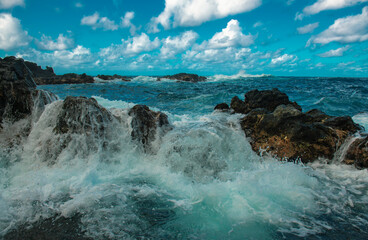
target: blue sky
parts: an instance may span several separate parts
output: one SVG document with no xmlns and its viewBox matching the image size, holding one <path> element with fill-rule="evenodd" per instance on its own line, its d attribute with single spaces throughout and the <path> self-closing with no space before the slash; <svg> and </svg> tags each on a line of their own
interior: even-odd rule
<svg viewBox="0 0 368 240">
<path fill-rule="evenodd" d="M 37 63 L 42 66 L 52 66 L 58 74 L 70 72 L 97 74 L 156 75 L 189 72 L 205 75 L 246 73 L 251 74 L 271 74 L 281 76 L 354 76 L 368 77 L 368 0 L 133 0 L 111 0 L 99 1 L 77 0 L 0 0 L 0 57 L 15 55 Z"/>
</svg>

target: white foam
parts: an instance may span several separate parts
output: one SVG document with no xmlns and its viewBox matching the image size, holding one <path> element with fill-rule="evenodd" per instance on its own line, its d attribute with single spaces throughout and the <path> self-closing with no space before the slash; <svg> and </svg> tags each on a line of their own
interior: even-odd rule
<svg viewBox="0 0 368 240">
<path fill-rule="evenodd" d="M 356 115 L 352 118 L 354 122 L 364 127 L 365 128 L 365 132 L 368 132 L 368 113 L 366 112 L 362 112 L 364 113 L 360 113 Z"/>
<path fill-rule="evenodd" d="M 255 75 L 247 74 L 243 69 L 236 74 L 232 75 L 225 75 L 219 74 L 221 75 L 215 75 L 211 77 L 208 77 L 208 81 L 212 81 L 216 82 L 221 81 L 234 80 L 238 79 L 255 78 L 270 77 L 273 75 L 267 74 L 263 74 Z"/>
</svg>

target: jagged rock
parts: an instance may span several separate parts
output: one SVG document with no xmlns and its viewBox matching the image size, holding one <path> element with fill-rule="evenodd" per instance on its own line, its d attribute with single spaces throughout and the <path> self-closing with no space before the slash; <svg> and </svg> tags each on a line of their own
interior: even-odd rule
<svg viewBox="0 0 368 240">
<path fill-rule="evenodd" d="M 86 75 L 85 73 L 81 74 L 69 73 L 67 74 L 61 75 L 57 75 L 53 77 L 36 77 L 35 80 L 38 85 L 61 84 L 77 84 L 94 83 L 94 80 L 92 76 Z"/>
<path fill-rule="evenodd" d="M 131 77 L 122 76 L 120 75 L 115 74 L 113 75 L 97 75 L 97 77 L 103 80 L 107 81 L 112 80 L 119 79 L 123 81 L 131 81 Z"/>
<path fill-rule="evenodd" d="M 300 106 L 296 102 L 291 102 L 286 94 L 281 92 L 277 89 L 263 91 L 253 90 L 245 94 L 244 102 L 237 97 L 232 98 L 231 107 L 236 113 L 247 114 L 241 120 L 241 126 L 250 141 L 253 150 L 259 153 L 267 152 L 274 156 L 284 159 L 291 160 L 299 159 L 303 162 L 309 162 L 321 158 L 332 159 L 337 149 L 343 144 L 346 139 L 354 133 L 360 130 L 360 126 L 354 123 L 349 116 L 337 117 L 330 116 L 318 110 L 313 110 L 303 113 Z"/>
<path fill-rule="evenodd" d="M 158 129 L 160 129 L 165 133 L 171 129 L 168 119 L 167 115 L 163 113 L 150 110 L 146 105 L 136 105 L 129 110 L 129 115 L 133 117 L 131 123 L 132 131 L 131 135 L 133 139 L 138 141 L 142 143 L 146 150 L 147 150 L 151 147 L 151 143 L 156 139 Z"/>
<path fill-rule="evenodd" d="M 193 82 L 193 83 L 197 82 L 201 82 L 206 81 L 207 78 L 202 76 L 197 76 L 199 75 L 195 74 L 179 73 L 179 74 L 163 76 L 162 78 L 164 78 L 174 80 L 189 82 Z M 159 81 L 160 81 L 161 78 L 156 79 Z"/>
<path fill-rule="evenodd" d="M 238 113 L 246 114 L 253 109 L 262 108 L 266 109 L 271 112 L 275 110 L 277 106 L 282 105 L 286 105 L 291 104 L 297 109 L 301 111 L 301 107 L 295 102 L 291 102 L 286 94 L 281 92 L 276 88 L 270 90 L 258 91 L 260 90 L 254 90 L 250 91 L 245 94 L 245 100 L 241 101 L 237 96 L 233 98 L 231 106 L 237 114 Z"/>
<path fill-rule="evenodd" d="M 221 103 L 217 105 L 216 105 L 214 109 L 214 110 L 225 111 L 229 111 L 230 109 L 229 105 L 225 103 Z"/>
<path fill-rule="evenodd" d="M 25 61 L 25 64 L 33 74 L 33 77 L 36 78 L 51 78 L 56 76 L 52 67 L 50 67 L 46 66 L 46 69 L 42 69 L 41 66 L 39 66 L 35 63 L 27 61 Z"/>
<path fill-rule="evenodd" d="M 348 164 L 353 164 L 358 168 L 368 168 L 368 135 L 365 135 L 364 137 L 356 139 L 349 147 L 345 157 L 344 162 Z"/>
</svg>

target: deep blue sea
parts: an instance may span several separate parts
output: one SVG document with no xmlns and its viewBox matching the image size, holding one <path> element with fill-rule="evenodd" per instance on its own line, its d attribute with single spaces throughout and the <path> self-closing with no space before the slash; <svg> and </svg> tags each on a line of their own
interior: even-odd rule
<svg viewBox="0 0 368 240">
<path fill-rule="evenodd" d="M 323 159 L 307 165 L 282 162 L 267 156 L 261 157 L 255 154 L 238 123 L 241 116 L 212 111 L 216 104 L 224 102 L 229 104 L 232 97 L 237 96 L 243 99 L 246 92 L 253 89 L 263 90 L 277 88 L 299 104 L 305 111 L 316 108 L 335 116 L 349 115 L 357 122 L 368 129 L 368 78 L 275 77 L 271 76 L 256 77 L 238 76 L 211 76 L 207 82 L 191 83 L 168 80 L 158 81 L 152 77 L 136 77 L 131 82 L 115 81 L 76 85 L 45 85 L 37 88 L 50 91 L 59 96 L 60 100 L 49 104 L 41 116 L 33 124 L 31 133 L 16 150 L 8 151 L 1 149 L 0 185 L 0 237 L 20 225 L 56 215 L 70 217 L 78 213 L 81 217 L 81 224 L 86 235 L 94 239 L 368 239 L 368 171 L 341 164 L 337 159 L 328 163 Z M 113 151 L 91 150 L 84 144 L 90 136 L 72 135 L 67 137 L 73 141 L 66 148 L 60 149 L 60 142 L 66 140 L 53 133 L 57 114 L 60 110 L 60 101 L 69 95 L 93 97 L 103 106 L 122 119 L 121 123 L 114 125 L 111 138 L 118 147 Z M 161 111 L 167 114 L 174 129 L 153 143 L 153 152 L 144 152 L 131 141 L 128 109 L 136 104 L 144 104 L 156 111 Z M 55 165 L 46 164 L 50 156 L 55 160 Z"/>
</svg>

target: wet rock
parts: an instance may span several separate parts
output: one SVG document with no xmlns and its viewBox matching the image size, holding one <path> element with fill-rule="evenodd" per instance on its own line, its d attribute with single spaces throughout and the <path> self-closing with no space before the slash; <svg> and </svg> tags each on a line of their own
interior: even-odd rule
<svg viewBox="0 0 368 240">
<path fill-rule="evenodd" d="M 97 77 L 103 80 L 108 81 L 112 80 L 119 79 L 123 81 L 131 81 L 131 77 L 123 76 L 115 74 L 113 75 L 97 75 Z"/>
<path fill-rule="evenodd" d="M 4 236 L 4 240 L 62 240 L 66 239 L 73 240 L 91 240 L 91 238 L 84 236 L 84 232 L 81 227 L 80 215 L 75 215 L 75 216 L 68 218 L 61 216 L 56 216 L 51 218 L 43 219 L 31 224 L 31 223 L 23 225 L 9 232 Z"/>
<path fill-rule="evenodd" d="M 350 146 L 348 149 L 344 162 L 348 164 L 353 164 L 358 168 L 368 168 L 368 135 L 366 135 L 361 138 L 356 139 Z"/>
<path fill-rule="evenodd" d="M 146 105 L 137 105 L 129 110 L 129 115 L 133 117 L 131 123 L 132 131 L 131 135 L 134 140 L 141 142 L 146 150 L 149 150 L 153 141 L 155 141 L 159 130 L 164 134 L 171 129 L 168 119 L 167 115 L 163 113 L 150 110 Z"/>
<path fill-rule="evenodd" d="M 199 75 L 195 74 L 179 73 L 179 74 L 163 76 L 162 78 L 164 78 L 174 80 L 189 82 L 193 82 L 193 83 L 206 81 L 207 78 L 202 76 L 197 76 Z M 160 81 L 160 78 L 158 78 L 158 81 Z"/>
<path fill-rule="evenodd" d="M 62 75 L 58 75 L 51 77 L 36 77 L 35 80 L 38 85 L 61 84 L 77 84 L 94 83 L 94 78 L 91 76 L 84 74 L 86 73 L 81 74 L 69 73 L 67 74 Z"/>
<path fill-rule="evenodd" d="M 257 90 L 253 90 L 246 93 L 244 101 L 242 101 L 237 97 L 233 98 L 231 106 L 237 114 L 238 113 L 246 114 L 253 109 L 262 108 L 266 109 L 271 112 L 275 110 L 277 106 L 282 105 L 287 105 L 291 104 L 297 109 L 301 111 L 301 107 L 295 102 L 291 102 L 286 94 L 281 92 L 277 88 L 273 88 L 275 89 L 261 91 Z"/>
<path fill-rule="evenodd" d="M 236 113 L 247 114 L 241 120 L 241 126 L 250 141 L 253 150 L 260 154 L 266 152 L 274 156 L 282 159 L 293 160 L 299 159 L 303 162 L 308 162 L 313 161 L 319 158 L 332 159 L 336 151 L 344 142 L 351 135 L 360 130 L 360 126 L 354 123 L 349 116 L 337 117 L 330 116 L 318 110 L 313 110 L 303 113 L 300 106 L 296 103 L 289 100 L 288 96 L 277 89 L 263 91 L 253 90 L 245 94 L 244 102 L 237 97 L 232 98 L 231 107 Z"/>
<path fill-rule="evenodd" d="M 229 105 L 225 103 L 221 103 L 217 105 L 216 105 L 214 109 L 214 110 L 225 111 L 229 111 L 230 109 Z"/>
</svg>

